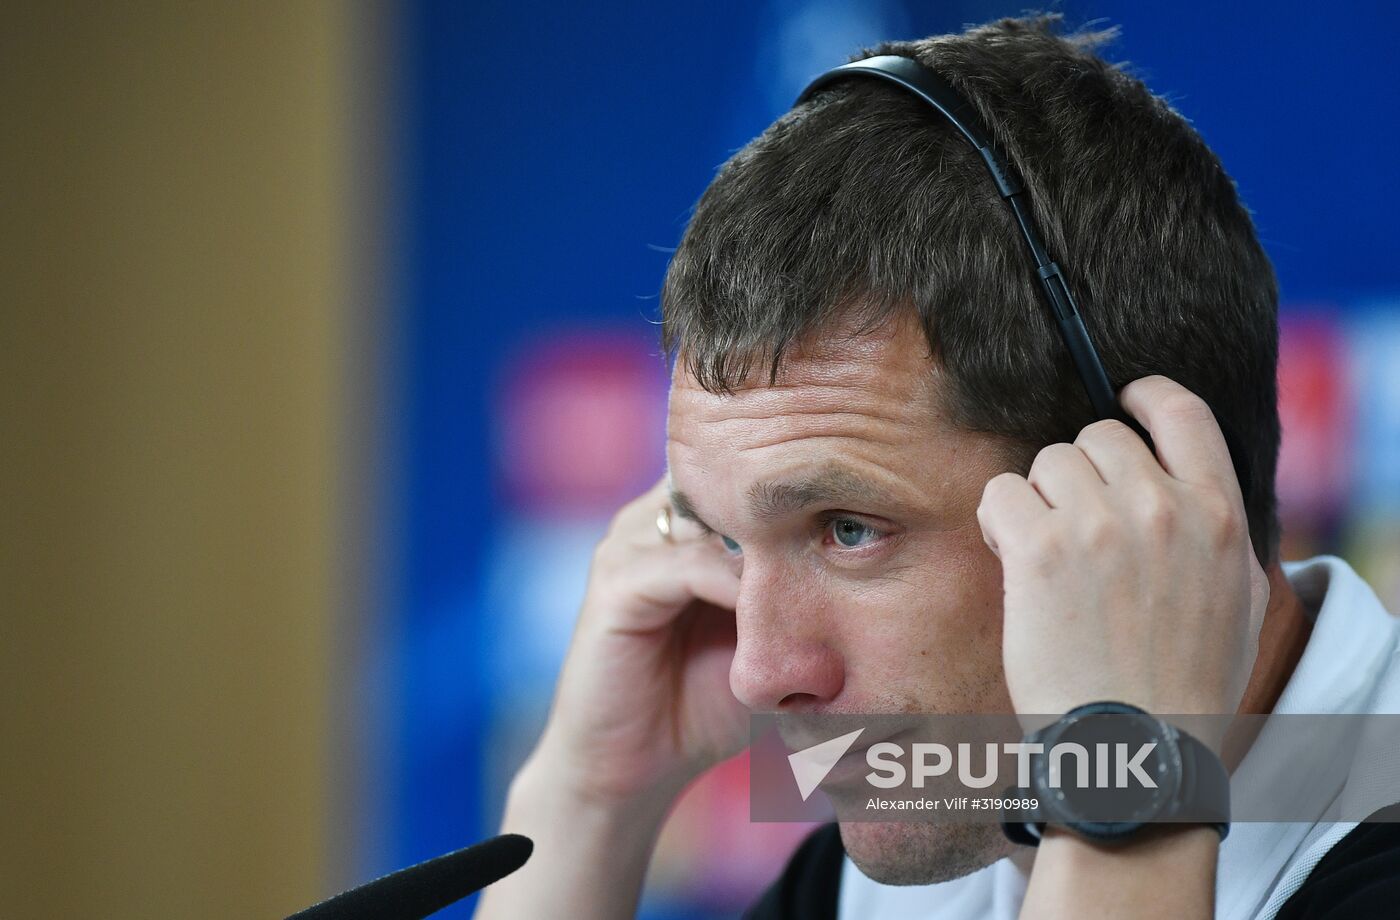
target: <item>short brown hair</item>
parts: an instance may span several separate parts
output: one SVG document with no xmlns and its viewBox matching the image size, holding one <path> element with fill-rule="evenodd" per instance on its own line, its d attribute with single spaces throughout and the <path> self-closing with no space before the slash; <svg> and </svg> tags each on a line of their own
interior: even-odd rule
<svg viewBox="0 0 1400 920">
<path fill-rule="evenodd" d="M 701 197 L 667 272 L 662 293 L 662 343 L 707 390 L 726 393 L 761 365 L 773 381 L 786 348 L 856 309 L 875 324 L 898 311 L 914 309 L 948 383 L 945 407 L 954 425 L 1007 439 L 1022 473 L 1045 444 L 1072 440 L 1095 416 L 1040 294 L 1012 217 L 972 147 L 913 95 L 879 81 L 855 79 L 840 82 L 780 118 L 727 162 Z M 1245 501 L 1254 549 L 1266 565 L 1277 553 L 1279 534 L 1274 485 L 1280 434 L 1277 406 L 1277 285 L 1231 177 L 1186 120 L 1129 73 L 1094 53 L 1115 31 L 1061 33 L 1057 16 L 1001 20 L 960 34 L 882 44 L 855 57 L 901 53 L 936 69 L 969 99 L 1022 176 L 1051 255 L 1061 264 L 1114 386 L 1151 374 L 1165 374 L 1202 397 L 1241 440 L 1253 485 Z"/>
</svg>

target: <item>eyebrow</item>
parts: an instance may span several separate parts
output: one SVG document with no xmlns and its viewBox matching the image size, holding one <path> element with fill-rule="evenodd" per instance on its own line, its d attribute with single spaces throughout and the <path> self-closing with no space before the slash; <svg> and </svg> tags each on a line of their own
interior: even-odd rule
<svg viewBox="0 0 1400 920">
<path fill-rule="evenodd" d="M 866 505 L 894 505 L 899 503 L 894 493 L 882 485 L 856 473 L 844 465 L 833 464 L 791 481 L 757 483 L 746 492 L 751 511 L 761 519 L 772 520 L 813 505 L 828 503 L 851 506 Z M 684 493 L 672 488 L 670 497 L 677 514 L 697 524 L 709 534 L 716 533 L 698 514 L 689 498 Z"/>
<path fill-rule="evenodd" d="M 809 475 L 787 482 L 757 483 L 748 490 L 748 498 L 754 514 L 760 518 L 771 520 L 817 504 L 830 503 L 840 505 L 888 505 L 896 503 L 893 493 L 883 486 L 838 463 L 820 469 Z"/>
<path fill-rule="evenodd" d="M 707 536 L 717 533 L 699 516 L 689 498 L 682 492 L 672 487 L 670 491 L 670 501 L 678 515 L 693 522 L 702 528 Z"/>
</svg>

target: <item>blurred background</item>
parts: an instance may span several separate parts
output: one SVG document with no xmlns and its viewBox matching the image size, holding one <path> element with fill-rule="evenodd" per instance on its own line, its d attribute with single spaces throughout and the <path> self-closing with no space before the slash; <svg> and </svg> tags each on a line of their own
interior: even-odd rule
<svg viewBox="0 0 1400 920">
<path fill-rule="evenodd" d="M 1016 2 L 801 0 L 658 3 L 14 3 L 0 32 L 0 344 L 0 534 L 0 917 L 279 917 L 353 883 L 479 839 L 495 830 L 506 781 L 537 735 L 583 588 L 589 554 L 614 509 L 660 476 L 666 378 L 656 342 L 657 289 L 690 207 L 722 161 L 785 110 L 807 79 L 869 42 L 941 32 L 1023 10 Z M 1115 51 L 1195 124 L 1241 186 L 1282 284 L 1285 559 L 1339 552 L 1400 610 L 1400 291 L 1397 79 L 1391 54 L 1400 14 L 1387 3 L 1063 2 L 1071 25 L 1101 18 L 1124 29 Z M 749 824 L 743 760 L 726 764 L 688 793 L 664 834 L 643 905 L 648 918 L 731 916 L 774 876 L 805 827 Z"/>
</svg>

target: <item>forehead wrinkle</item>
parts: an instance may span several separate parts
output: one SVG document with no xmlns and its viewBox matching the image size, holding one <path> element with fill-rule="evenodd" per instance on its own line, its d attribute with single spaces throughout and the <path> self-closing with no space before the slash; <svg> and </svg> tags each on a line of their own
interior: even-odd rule
<svg viewBox="0 0 1400 920">
<path fill-rule="evenodd" d="M 871 415 L 860 412 L 827 413 L 819 411 L 759 419 L 726 417 L 693 417 L 686 424 L 668 425 L 667 444 L 691 450 L 719 449 L 732 456 L 762 454 L 769 450 L 804 441 L 823 442 L 833 445 L 848 444 L 862 454 L 868 449 L 880 451 L 884 460 L 896 459 L 882 452 L 890 450 L 904 451 L 911 443 L 923 441 L 934 434 L 921 426 L 932 420 L 919 420 L 898 416 Z"/>
<path fill-rule="evenodd" d="M 847 432 L 804 431 L 800 432 L 779 434 L 767 439 L 731 447 L 732 451 L 737 454 L 765 450 L 782 445 L 805 440 L 833 440 L 854 442 L 859 445 L 875 445 L 887 447 L 901 447 L 907 443 L 905 438 L 895 436 L 887 437 L 879 437 L 866 431 L 858 435 Z"/>
<path fill-rule="evenodd" d="M 713 438 L 735 452 L 759 449 L 809 438 L 839 438 L 889 446 L 903 446 L 913 434 L 929 434 L 928 428 L 935 423 L 934 414 L 919 406 L 880 404 L 852 405 L 849 401 L 840 407 L 788 405 L 765 411 L 742 411 L 741 402 L 731 397 L 712 399 L 696 406 L 698 412 L 687 413 L 673 400 L 666 427 L 669 441 L 696 446 Z"/>
<path fill-rule="evenodd" d="M 925 427 L 935 422 L 936 410 L 919 399 L 900 399 L 882 395 L 854 400 L 845 395 L 823 392 L 823 388 L 803 387 L 781 395 L 751 392 L 726 396 L 673 395 L 669 421 L 688 415 L 690 424 L 701 427 L 745 426 L 754 423 L 772 423 L 781 425 L 786 420 L 808 422 L 823 419 L 838 427 L 843 423 L 854 423 L 859 428 L 868 430 L 883 427 Z M 693 413 L 684 411 L 693 407 Z"/>
<path fill-rule="evenodd" d="M 681 443 L 693 443 L 712 440 L 735 452 L 758 450 L 802 440 L 830 439 L 851 440 L 876 446 L 901 447 L 923 430 L 919 420 L 898 415 L 875 414 L 858 411 L 806 411 L 760 416 L 694 417 L 685 424 L 668 426 L 668 438 Z"/>
<path fill-rule="evenodd" d="M 702 412 L 723 412 L 727 418 L 762 419 L 780 417 L 784 415 L 859 414 L 896 421 L 905 421 L 911 409 L 929 411 L 934 407 L 925 404 L 920 393 L 901 389 L 879 390 L 865 384 L 807 383 L 746 388 L 722 395 L 710 393 L 693 386 L 679 383 L 672 388 L 672 398 L 698 404 Z M 887 411 L 888 406 L 898 411 Z"/>
<path fill-rule="evenodd" d="M 726 413 L 723 418 L 702 420 L 711 424 L 738 421 L 776 421 L 791 417 L 801 417 L 828 416 L 833 418 L 854 417 L 868 420 L 903 424 L 919 420 L 906 412 L 882 412 L 872 408 L 856 407 L 837 409 L 818 406 L 808 407 L 794 407 L 777 411 L 752 413 L 734 412 Z"/>
<path fill-rule="evenodd" d="M 825 502 L 864 504 L 896 504 L 898 500 L 891 490 L 839 463 L 829 464 L 815 472 L 790 481 L 754 483 L 747 491 L 747 497 L 753 514 L 760 519 L 773 519 L 803 508 Z"/>
</svg>

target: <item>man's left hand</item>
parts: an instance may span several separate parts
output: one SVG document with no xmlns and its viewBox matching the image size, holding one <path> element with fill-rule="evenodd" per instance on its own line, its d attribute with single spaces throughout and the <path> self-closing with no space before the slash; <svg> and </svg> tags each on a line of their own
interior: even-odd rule
<svg viewBox="0 0 1400 920">
<path fill-rule="evenodd" d="M 1040 451 L 1026 477 L 1006 472 L 988 481 L 977 513 L 985 541 L 1002 562 L 1004 587 L 1004 668 L 1012 701 L 1018 714 L 1059 714 L 1097 699 L 1122 701 L 1158 714 L 1233 714 L 1240 703 L 1256 654 L 1258 637 L 1268 599 L 1268 582 L 1251 545 L 1247 520 L 1226 444 L 1211 410 L 1199 397 L 1164 376 L 1150 376 L 1131 383 L 1121 391 L 1121 405 L 1148 430 L 1157 447 L 1157 458 L 1134 431 L 1117 420 L 1098 421 L 1083 429 L 1073 444 L 1056 443 Z"/>
</svg>

